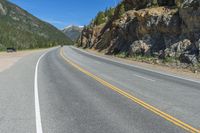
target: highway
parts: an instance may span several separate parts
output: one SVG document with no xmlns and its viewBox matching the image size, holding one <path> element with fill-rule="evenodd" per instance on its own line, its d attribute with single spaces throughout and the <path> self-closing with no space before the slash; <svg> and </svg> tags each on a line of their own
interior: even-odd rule
<svg viewBox="0 0 200 133">
<path fill-rule="evenodd" d="M 171 75 L 148 70 L 129 64 L 122 63 L 117 60 L 113 61 L 104 57 L 100 57 L 71 46 L 67 46 L 62 48 L 55 48 L 50 50 L 32 54 L 20 60 L 9 69 L 0 73 L 0 133 L 180 133 L 189 132 L 200 133 L 200 82 Z"/>
</svg>

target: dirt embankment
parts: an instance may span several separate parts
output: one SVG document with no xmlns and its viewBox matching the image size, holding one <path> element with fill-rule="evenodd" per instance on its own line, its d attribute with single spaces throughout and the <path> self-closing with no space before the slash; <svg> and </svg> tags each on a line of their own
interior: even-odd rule
<svg viewBox="0 0 200 133">
<path fill-rule="evenodd" d="M 9 68 L 13 65 L 19 60 L 24 57 L 29 55 L 33 53 L 41 51 L 42 50 L 28 50 L 26 51 L 22 51 L 10 53 L 2 52 L 0 52 L 0 72 L 1 72 Z"/>
</svg>

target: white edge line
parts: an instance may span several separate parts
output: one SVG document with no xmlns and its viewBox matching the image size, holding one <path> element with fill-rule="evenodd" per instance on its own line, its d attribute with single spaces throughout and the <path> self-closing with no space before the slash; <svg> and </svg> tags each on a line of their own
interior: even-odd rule
<svg viewBox="0 0 200 133">
<path fill-rule="evenodd" d="M 36 133 L 43 133 L 41 118 L 40 107 L 39 99 L 38 86 L 38 72 L 39 64 L 42 58 L 49 52 L 55 49 L 56 48 L 53 48 L 51 49 L 40 56 L 36 64 L 35 71 L 34 84 L 34 88 L 35 104 L 35 115 L 36 119 L 35 117 L 36 127 Z"/>
<path fill-rule="evenodd" d="M 35 110 L 36 124 L 36 133 L 43 133 L 41 120 L 40 107 L 39 101 L 38 88 L 38 70 L 39 64 L 41 60 L 46 54 L 45 52 L 43 55 L 41 55 L 37 62 L 35 70 L 35 74 L 34 87 L 35 102 Z"/>
<path fill-rule="evenodd" d="M 160 74 L 176 78 L 189 81 L 192 82 L 194 82 L 200 84 L 200 81 L 194 80 L 189 78 L 185 78 L 183 77 L 170 74 L 169 74 L 162 72 L 157 71 L 146 68 L 142 68 L 138 66 L 125 63 L 121 61 L 117 61 L 104 57 L 99 56 L 88 52 L 81 49 L 77 48 L 73 46 L 70 46 L 70 47 L 78 50 L 87 54 L 100 58 L 113 62 L 118 63 L 129 66 L 134 67 L 140 69 L 141 69 L 152 72 L 159 74 Z"/>
<path fill-rule="evenodd" d="M 132 74 L 135 76 L 149 81 L 155 82 L 155 80 L 148 78 L 146 78 L 146 77 L 135 74 Z"/>
</svg>

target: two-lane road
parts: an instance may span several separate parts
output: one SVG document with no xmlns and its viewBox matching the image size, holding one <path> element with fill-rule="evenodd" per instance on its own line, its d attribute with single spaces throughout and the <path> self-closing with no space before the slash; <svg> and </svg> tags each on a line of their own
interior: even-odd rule
<svg viewBox="0 0 200 133">
<path fill-rule="evenodd" d="M 0 73 L 0 105 L 0 132 L 5 133 L 15 132 L 20 133 L 38 133 L 42 131 L 45 133 L 161 133 L 165 132 L 167 133 L 200 132 L 196 129 L 200 128 L 200 85 L 199 83 L 146 70 L 95 56 L 72 47 L 66 47 L 52 50 L 41 57 L 43 52 L 31 55 L 21 60 L 9 70 Z M 36 83 L 34 77 L 36 77 L 37 82 Z"/>
</svg>

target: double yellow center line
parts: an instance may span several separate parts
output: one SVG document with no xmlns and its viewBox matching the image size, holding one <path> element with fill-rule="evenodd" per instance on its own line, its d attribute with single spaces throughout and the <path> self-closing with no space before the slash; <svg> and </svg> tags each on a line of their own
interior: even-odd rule
<svg viewBox="0 0 200 133">
<path fill-rule="evenodd" d="M 200 130 L 197 129 L 189 125 L 174 117 L 164 112 L 149 104 L 132 95 L 125 91 L 107 82 L 99 77 L 98 77 L 82 68 L 78 65 L 72 61 L 64 55 L 64 51 L 65 50 L 61 49 L 60 54 L 63 59 L 68 63 L 70 64 L 77 69 L 83 73 L 94 79 L 110 89 L 126 97 L 136 103 L 140 105 L 150 111 L 160 116 L 168 121 L 169 121 L 174 124 L 184 129 L 189 132 L 194 133 L 200 133 Z"/>
</svg>

